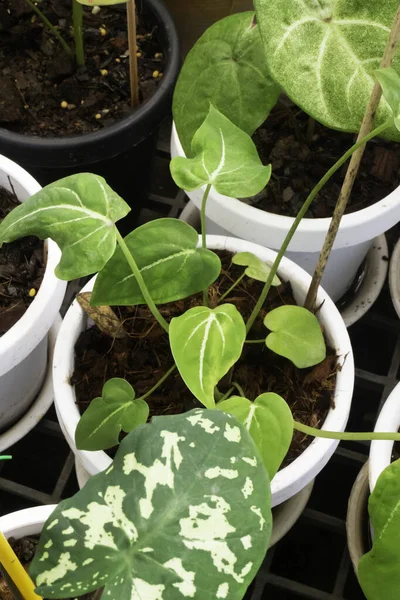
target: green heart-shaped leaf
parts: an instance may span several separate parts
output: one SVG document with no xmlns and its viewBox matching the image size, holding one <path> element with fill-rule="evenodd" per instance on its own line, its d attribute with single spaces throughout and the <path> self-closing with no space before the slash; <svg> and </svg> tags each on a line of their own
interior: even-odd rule
<svg viewBox="0 0 400 600">
<path fill-rule="evenodd" d="M 374 73 L 382 88 L 383 95 L 391 109 L 393 114 L 395 126 L 400 130 L 400 75 L 392 68 L 383 68 L 375 71 Z"/>
<path fill-rule="evenodd" d="M 193 136 L 205 119 L 209 111 L 210 103 L 238 127 L 250 135 L 264 122 L 279 96 L 280 89 L 269 76 L 266 59 L 258 27 L 254 20 L 254 13 L 247 12 L 232 15 L 214 24 L 205 32 L 192 49 L 186 58 L 176 85 L 173 102 L 173 114 L 179 137 L 187 157 L 191 157 Z"/>
<path fill-rule="evenodd" d="M 69 280 L 89 275 L 100 270 L 113 255 L 116 245 L 116 231 L 113 224 L 129 213 L 130 207 L 110 188 L 102 177 L 87 172 L 67 177 L 45 187 L 9 213 L 0 224 L 0 244 L 33 234 L 41 239 L 50 238 L 56 242 L 62 251 L 62 256 L 59 264 L 54 272 L 60 279 Z"/>
<path fill-rule="evenodd" d="M 252 196 L 261 191 L 269 181 L 271 173 L 271 166 L 263 166 L 251 137 L 237 127 L 212 105 L 204 122 L 196 132 L 192 141 L 193 158 L 175 157 L 170 164 L 171 173 L 177 185 L 184 190 L 190 191 L 207 184 L 213 185 L 217 192 L 231 197 L 242 198 Z"/>
<path fill-rule="evenodd" d="M 367 600 L 398 600 L 400 587 L 400 461 L 398 460 L 387 467 L 379 477 L 369 500 L 369 514 L 374 533 L 373 548 L 361 558 L 358 567 L 358 575 L 359 581 Z"/>
<path fill-rule="evenodd" d="M 264 44 L 268 64 L 271 75 L 293 101 L 315 119 L 334 129 L 358 132 L 375 82 L 374 70 L 379 68 L 398 6 L 398 0 L 387 0 L 380 2 L 373 0 L 351 1 L 345 0 L 254 0 L 257 18 Z M 391 115 L 388 104 L 382 98 L 375 122 L 376 126 L 386 122 Z M 394 126 L 384 133 L 388 138 L 400 140 L 400 133 Z M 400 73 L 400 53 L 396 53 L 393 64 L 394 69 Z"/>
<path fill-rule="evenodd" d="M 224 304 L 214 309 L 201 306 L 187 310 L 182 316 L 171 319 L 169 332 L 171 349 L 176 365 L 183 380 L 195 397 L 208 408 L 213 408 L 215 404 L 214 395 L 214 390 L 220 380 L 240 357 L 246 335 L 245 324 L 242 317 L 236 307 L 231 304 Z"/>
<path fill-rule="evenodd" d="M 170 218 L 153 220 L 137 228 L 124 239 L 140 270 L 149 291 L 155 303 L 160 304 L 179 300 L 201 291 L 213 283 L 220 275 L 221 263 L 219 258 L 212 250 L 197 248 L 198 234 L 195 229 L 182 221 Z M 90 305 L 133 305 L 145 303 L 144 299 L 136 279 L 119 246 L 111 259 L 97 277 L 91 298 Z"/>
<path fill-rule="evenodd" d="M 271 501 L 268 475 L 249 434 L 234 417 L 215 410 L 210 411 L 198 409 L 181 415 L 157 417 L 149 424 L 138 427 L 122 441 L 111 467 L 104 472 L 90 478 L 82 490 L 73 497 L 61 502 L 46 522 L 30 570 L 39 594 L 45 598 L 76 597 L 104 587 L 103 596 L 110 600 L 176 600 L 180 598 L 192 598 L 196 600 L 214 600 L 218 598 L 240 600 L 257 572 L 266 553 L 272 528 Z"/>
<path fill-rule="evenodd" d="M 147 421 L 149 414 L 149 408 L 146 402 L 140 399 L 134 401 L 135 395 L 134 390 L 126 380 L 118 378 L 112 378 L 104 384 L 101 397 L 96 398 L 91 402 L 78 423 L 75 433 L 75 441 L 78 449 L 94 451 L 110 448 L 118 444 L 121 430 L 127 433 Z"/>
<path fill-rule="evenodd" d="M 273 332 L 266 337 L 266 346 L 277 354 L 285 357 L 292 361 L 297 368 L 304 368 L 313 366 L 323 361 L 326 356 L 326 348 L 324 339 L 319 322 L 314 314 L 302 307 L 296 306 L 281 306 L 269 312 L 264 319 L 264 325 Z"/>
<path fill-rule="evenodd" d="M 240 266 L 246 266 L 245 274 L 249 277 L 262 282 L 266 282 L 272 268 L 269 266 L 255 255 L 249 252 L 241 252 L 234 255 L 231 262 Z M 279 286 L 281 283 L 278 277 L 275 275 L 272 282 L 272 286 Z"/>
<path fill-rule="evenodd" d="M 293 418 L 289 406 L 282 397 L 274 393 L 265 393 L 258 396 L 253 403 L 246 398 L 238 396 L 233 396 L 217 404 L 216 408 L 233 415 L 244 425 L 249 432 L 262 458 L 271 480 L 277 472 L 289 449 L 293 434 Z"/>
</svg>

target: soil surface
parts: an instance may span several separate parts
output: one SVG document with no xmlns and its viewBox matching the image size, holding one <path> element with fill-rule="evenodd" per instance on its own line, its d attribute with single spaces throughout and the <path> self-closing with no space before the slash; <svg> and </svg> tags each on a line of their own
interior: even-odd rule
<svg viewBox="0 0 400 600">
<path fill-rule="evenodd" d="M 15 553 L 26 569 L 28 569 L 31 562 L 34 556 L 39 539 L 39 536 L 29 536 L 16 540 L 13 538 L 9 538 L 9 542 Z M 5 580 L 1 577 L 0 580 L 0 600 L 15 600 Z M 95 592 L 87 594 L 80 597 L 79 600 L 94 600 Z M 75 596 L 74 598 L 68 600 L 75 600 Z"/>
<path fill-rule="evenodd" d="M 0 336 L 10 329 L 22 316 L 34 298 L 40 286 L 45 270 L 44 243 L 36 237 L 30 236 L 15 241 L 9 244 L 4 244 L 0 249 Z M 15 195 L 0 187 L 0 221 L 15 207 L 20 205 Z"/>
<path fill-rule="evenodd" d="M 298 108 L 283 99 L 272 112 L 266 121 L 255 133 L 253 137 L 263 164 L 272 164 L 272 177 L 266 188 L 254 198 L 247 199 L 246 202 L 271 213 L 295 217 L 310 192 L 328 170 L 356 141 L 356 135 L 332 130 L 312 120 Z M 377 139 L 368 143 L 346 213 L 354 212 L 367 207 L 381 200 L 396 188 L 400 182 L 400 144 Z M 340 192 L 348 164 L 347 162 L 331 179 L 315 199 L 306 215 L 309 218 L 318 218 L 331 217 Z"/>
<path fill-rule="evenodd" d="M 126 10 L 126 4 L 103 7 L 94 15 L 92 7 L 84 7 L 84 44 L 86 56 L 86 65 L 77 69 L 74 58 L 66 53 L 58 41 L 24 0 L 3 0 L 0 4 L 0 126 L 21 133 L 44 137 L 76 135 L 97 130 L 110 125 L 132 112 L 130 103 L 129 62 Z M 137 13 L 137 58 L 141 102 L 153 95 L 162 77 L 165 64 L 157 29 L 138 8 Z M 43 0 L 38 6 L 50 22 L 54 25 L 70 47 L 74 49 L 71 0 Z"/>
<path fill-rule="evenodd" d="M 145 306 L 131 307 L 113 307 L 123 324 L 127 337 L 115 339 L 93 327 L 81 333 L 76 345 L 75 369 L 71 382 L 75 386 L 77 401 L 82 414 L 92 399 L 101 395 L 103 385 L 107 379 L 114 377 L 126 378 L 134 388 L 137 398 L 154 386 L 173 364 L 168 337 Z M 313 368 L 299 370 L 288 360 L 277 355 L 261 344 L 246 344 L 242 357 L 218 385 L 219 391 L 225 393 L 231 386 L 232 380 L 240 385 L 249 399 L 254 399 L 263 392 L 276 392 L 284 397 L 291 408 L 294 418 L 309 426 L 320 427 L 332 403 L 338 366 L 335 353 L 329 350 L 325 361 Z M 200 406 L 186 387 L 179 374 L 176 370 L 166 380 L 147 400 L 150 407 L 150 418 L 155 415 L 176 414 Z M 253 339 L 265 338 L 268 332 L 262 322 L 267 312 L 279 306 L 295 304 L 290 284 L 286 283 L 277 288 L 273 287 L 249 337 Z M 260 282 L 246 277 L 224 301 L 232 303 L 237 307 L 245 319 L 249 317 L 263 286 Z M 210 289 L 210 306 L 215 306 L 219 298 L 242 273 L 243 268 L 232 264 L 230 252 L 218 252 L 222 262 L 221 276 Z M 202 305 L 202 294 L 158 307 L 167 321 L 194 306 Z M 285 465 L 294 460 L 308 445 L 313 439 L 295 431 L 291 448 L 286 458 Z"/>
</svg>

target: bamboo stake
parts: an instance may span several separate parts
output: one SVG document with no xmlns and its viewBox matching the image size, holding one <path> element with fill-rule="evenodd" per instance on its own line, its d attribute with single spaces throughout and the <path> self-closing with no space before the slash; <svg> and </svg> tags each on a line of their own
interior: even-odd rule
<svg viewBox="0 0 400 600">
<path fill-rule="evenodd" d="M 135 0 L 127 0 L 127 13 L 128 33 L 129 55 L 130 86 L 131 94 L 131 106 L 136 108 L 139 104 L 139 91 L 138 74 L 136 50 L 137 46 L 136 33 L 136 19 Z"/>
<path fill-rule="evenodd" d="M 6 572 L 18 590 L 24 600 L 43 600 L 34 592 L 35 586 L 33 582 L 15 554 L 4 535 L 0 531 L 0 562 Z"/>
<path fill-rule="evenodd" d="M 319 286 L 340 225 L 341 219 L 345 211 L 360 165 L 366 145 L 362 145 L 353 155 L 350 161 L 338 200 L 333 215 L 328 232 L 325 239 L 305 302 L 305 308 L 312 311 L 314 307 Z M 381 85 L 376 81 L 371 95 L 358 136 L 357 140 L 362 139 L 371 131 L 382 93 Z M 392 27 L 381 63 L 380 68 L 385 68 L 390 66 L 392 62 L 400 40 L 400 4 L 399 6 Z"/>
</svg>

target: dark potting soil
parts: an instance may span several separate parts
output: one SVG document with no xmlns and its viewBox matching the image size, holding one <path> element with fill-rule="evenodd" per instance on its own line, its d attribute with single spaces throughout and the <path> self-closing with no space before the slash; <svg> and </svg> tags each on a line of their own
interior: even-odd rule
<svg viewBox="0 0 400 600">
<path fill-rule="evenodd" d="M 328 170 L 356 141 L 356 135 L 332 130 L 316 122 L 310 121 L 309 117 L 294 105 L 283 99 L 272 112 L 266 121 L 255 133 L 253 137 L 263 163 L 272 165 L 272 177 L 266 188 L 258 195 L 244 201 L 266 211 L 286 216 L 295 217 L 310 192 Z M 354 212 L 367 207 L 381 200 L 395 189 L 400 184 L 400 144 L 377 139 L 368 143 L 346 213 Z M 331 179 L 320 192 L 309 208 L 306 217 L 311 218 L 331 217 L 343 183 L 348 164 L 347 162 Z"/>
<path fill-rule="evenodd" d="M 0 4 L 0 126 L 21 133 L 44 137 L 76 135 L 94 131 L 110 125 L 132 112 L 130 103 L 129 60 L 127 32 L 126 4 L 102 7 L 96 15 L 91 7 L 84 7 L 84 44 L 86 56 L 86 66 L 77 69 L 74 60 L 63 49 L 58 41 L 24 0 L 3 0 Z M 137 52 L 140 102 L 154 94 L 161 79 L 165 63 L 161 50 L 157 29 L 138 8 L 137 11 Z M 43 0 L 40 4 L 40 9 L 48 19 L 58 30 L 70 47 L 74 48 L 71 0 Z M 66 103 L 68 107 L 62 109 L 62 103 Z"/>
<path fill-rule="evenodd" d="M 77 402 L 82 414 L 93 398 L 100 396 L 104 382 L 111 377 L 125 378 L 132 384 L 138 397 L 153 387 L 173 364 L 168 337 L 145 305 L 133 307 L 113 307 L 121 320 L 127 336 L 116 340 L 93 326 L 81 333 L 75 348 L 75 370 L 70 382 L 75 386 Z M 277 355 L 261 344 L 246 344 L 242 357 L 218 385 L 220 392 L 226 393 L 234 381 L 240 385 L 249 399 L 255 399 L 260 393 L 273 392 L 280 394 L 288 403 L 296 420 L 313 427 L 318 427 L 324 422 L 328 409 L 332 406 L 338 364 L 335 353 L 329 350 L 325 361 L 313 368 L 299 370 L 289 361 Z M 150 416 L 181 413 L 200 405 L 193 397 L 176 370 L 166 380 L 147 400 L 150 407 Z M 252 329 L 251 335 L 253 339 L 265 338 L 267 331 L 262 322 L 267 312 L 280 305 L 296 305 L 289 282 L 277 287 L 273 287 Z M 245 319 L 249 317 L 264 284 L 246 277 L 224 301 L 234 304 Z M 242 268 L 231 263 L 232 253 L 218 252 L 222 262 L 221 277 L 210 287 L 210 307 L 215 306 L 219 298 L 242 273 Z M 191 308 L 202 304 L 202 294 L 187 299 L 159 306 L 160 311 L 167 321 Z M 290 464 L 308 445 L 313 440 L 296 431 L 285 464 Z"/>
<path fill-rule="evenodd" d="M 28 569 L 30 564 L 33 559 L 39 539 L 39 536 L 27 536 L 17 540 L 13 538 L 9 538 L 9 542 L 15 553 L 24 567 Z M 15 600 L 5 580 L 0 576 L 0 600 Z M 95 600 L 95 596 L 96 592 L 92 592 L 81 596 L 79 600 Z M 68 600 L 75 600 L 75 597 L 74 597 Z"/>
<path fill-rule="evenodd" d="M 4 245 L 0 249 L 0 336 L 10 329 L 22 316 L 34 298 L 40 286 L 45 270 L 44 243 L 36 237 L 29 236 Z M 15 195 L 0 186 L 0 221 L 14 208 L 19 204 Z"/>
</svg>

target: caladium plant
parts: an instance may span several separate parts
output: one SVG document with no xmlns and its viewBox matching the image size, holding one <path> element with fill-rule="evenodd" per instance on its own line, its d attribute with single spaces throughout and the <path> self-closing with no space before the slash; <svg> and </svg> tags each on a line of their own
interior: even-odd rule
<svg viewBox="0 0 400 600">
<path fill-rule="evenodd" d="M 82 595 L 104 587 L 103 597 L 112 600 L 176 600 L 187 598 L 198 600 L 225 599 L 240 600 L 257 571 L 267 550 L 272 527 L 271 504 L 268 475 L 247 430 L 233 417 L 220 411 L 197 409 L 181 415 L 156 417 L 148 424 L 139 426 L 122 441 L 111 467 L 104 472 L 91 478 L 81 491 L 71 498 L 61 502 L 46 522 L 30 570 L 37 587 L 37 593 L 47 598 L 68 598 Z"/>
</svg>

